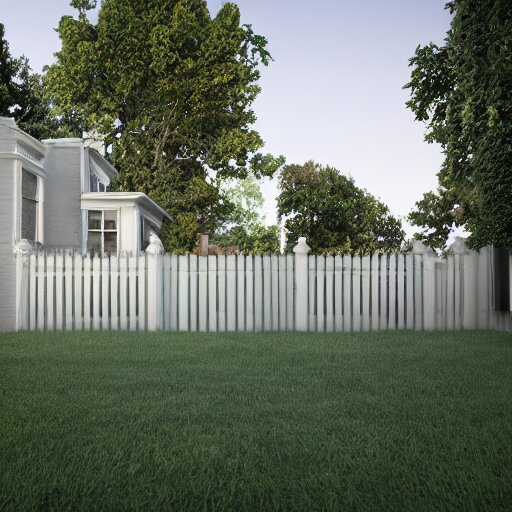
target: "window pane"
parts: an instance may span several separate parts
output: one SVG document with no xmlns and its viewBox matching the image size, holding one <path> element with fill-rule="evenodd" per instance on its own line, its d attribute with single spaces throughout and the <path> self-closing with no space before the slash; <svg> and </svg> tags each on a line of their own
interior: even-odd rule
<svg viewBox="0 0 512 512">
<path fill-rule="evenodd" d="M 117 233 L 115 232 L 108 232 L 104 233 L 104 249 L 105 253 L 116 253 L 117 251 Z"/>
<path fill-rule="evenodd" d="M 101 211 L 95 211 L 89 210 L 88 213 L 88 229 L 101 229 L 101 225 L 102 213 Z"/>
<path fill-rule="evenodd" d="M 87 249 L 89 252 L 93 252 L 99 254 L 101 254 L 101 233 L 97 232 L 88 232 Z"/>
<path fill-rule="evenodd" d="M 22 198 L 22 211 L 21 234 L 21 238 L 27 239 L 32 241 L 36 241 L 36 230 L 37 208 L 37 202 L 30 199 Z"/>
<path fill-rule="evenodd" d="M 115 210 L 105 210 L 104 212 L 105 220 L 104 229 L 107 230 L 115 230 L 117 225 L 117 211 Z"/>
<path fill-rule="evenodd" d="M 22 195 L 23 197 L 35 200 L 37 191 L 37 177 L 29 172 L 23 169 L 22 172 Z"/>
</svg>

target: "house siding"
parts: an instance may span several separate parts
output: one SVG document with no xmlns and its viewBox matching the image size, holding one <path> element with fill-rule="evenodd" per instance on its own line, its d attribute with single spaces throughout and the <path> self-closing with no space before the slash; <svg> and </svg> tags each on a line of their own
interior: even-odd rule
<svg viewBox="0 0 512 512">
<path fill-rule="evenodd" d="M 80 207 L 81 187 L 81 169 L 82 147 L 75 145 L 68 147 L 49 144 L 45 165 L 48 175 L 46 180 L 45 205 L 45 248 L 81 248 L 81 211 Z"/>
</svg>

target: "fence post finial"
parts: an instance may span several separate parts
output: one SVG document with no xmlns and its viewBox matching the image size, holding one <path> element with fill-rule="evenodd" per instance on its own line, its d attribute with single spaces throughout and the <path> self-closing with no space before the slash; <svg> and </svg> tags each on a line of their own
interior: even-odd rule
<svg viewBox="0 0 512 512">
<path fill-rule="evenodd" d="M 297 245 L 293 248 L 293 252 L 296 254 L 307 254 L 310 252 L 311 248 L 307 245 L 306 241 L 306 237 L 299 237 Z"/>
</svg>

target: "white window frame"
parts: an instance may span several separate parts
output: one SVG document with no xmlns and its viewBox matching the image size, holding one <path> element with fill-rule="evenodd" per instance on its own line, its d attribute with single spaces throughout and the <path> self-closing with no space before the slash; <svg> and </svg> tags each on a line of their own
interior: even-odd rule
<svg viewBox="0 0 512 512">
<path fill-rule="evenodd" d="M 36 202 L 36 211 L 35 228 L 34 239 L 28 239 L 32 242 L 41 242 L 42 237 L 41 235 L 42 203 L 41 199 L 42 193 L 41 194 L 42 180 L 40 176 L 23 166 L 21 168 L 20 191 L 20 210 L 19 233 L 19 237 L 21 240 L 23 233 L 23 199 L 28 199 Z M 26 172 L 36 178 L 36 188 L 35 199 L 26 197 L 23 194 L 23 173 Z"/>
<path fill-rule="evenodd" d="M 104 237 L 105 233 L 116 233 L 116 250 L 115 254 L 119 255 L 119 245 L 120 223 L 120 210 L 116 208 L 92 208 L 86 210 L 85 221 L 86 234 L 85 241 L 85 252 L 88 252 L 88 247 L 89 232 L 95 232 L 100 233 L 101 243 L 101 254 L 104 255 L 105 254 L 104 243 Z M 116 230 L 105 230 L 104 226 L 105 220 L 105 211 L 116 211 Z M 100 229 L 89 229 L 89 211 L 101 212 L 101 225 Z"/>
</svg>

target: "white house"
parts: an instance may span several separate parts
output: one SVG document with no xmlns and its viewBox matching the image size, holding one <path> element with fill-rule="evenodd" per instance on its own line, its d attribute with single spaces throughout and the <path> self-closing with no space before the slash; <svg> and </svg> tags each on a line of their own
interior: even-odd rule
<svg viewBox="0 0 512 512">
<path fill-rule="evenodd" d="M 12 250 L 23 239 L 47 249 L 64 248 L 87 252 L 103 253 L 140 252 L 148 246 L 150 232 L 158 234 L 164 219 L 171 219 L 170 215 L 142 192 L 108 192 L 109 185 L 118 172 L 94 147 L 90 140 L 78 138 L 54 139 L 39 141 L 19 129 L 12 118 L 0 117 L 0 327 L 4 329 L 15 326 L 4 325 L 14 319 L 15 297 L 15 258 Z"/>
</svg>

